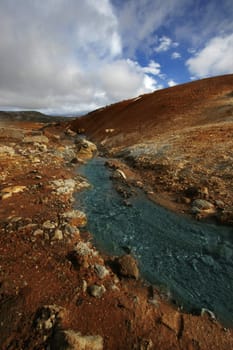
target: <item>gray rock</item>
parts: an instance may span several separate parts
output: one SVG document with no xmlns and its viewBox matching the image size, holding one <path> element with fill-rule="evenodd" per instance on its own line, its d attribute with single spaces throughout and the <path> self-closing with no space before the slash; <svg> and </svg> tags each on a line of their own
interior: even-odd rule
<svg viewBox="0 0 233 350">
<path fill-rule="evenodd" d="M 197 208 L 201 210 L 209 210 L 214 208 L 214 205 L 208 201 L 203 199 L 197 199 L 193 201 L 192 206 Z"/>
<path fill-rule="evenodd" d="M 117 258 L 116 261 L 119 269 L 119 273 L 121 276 L 134 278 L 137 279 L 139 278 L 139 271 L 136 260 L 130 255 L 124 255 L 124 256 Z"/>
<path fill-rule="evenodd" d="M 78 228 L 70 225 L 71 224 L 66 224 L 64 228 L 64 234 L 67 236 L 71 236 L 69 237 L 75 236 L 79 236 L 80 231 L 79 230 Z"/>
<path fill-rule="evenodd" d="M 23 142 L 26 143 L 40 143 L 45 144 L 49 142 L 49 140 L 46 136 L 42 135 L 36 135 L 34 136 L 28 136 L 24 137 Z"/>
<path fill-rule="evenodd" d="M 191 209 L 192 214 L 196 215 L 197 218 L 201 218 L 211 214 L 215 214 L 216 213 L 216 209 L 214 205 L 206 200 L 202 199 L 197 199 L 193 201 Z"/>
<path fill-rule="evenodd" d="M 87 222 L 87 218 L 85 213 L 81 211 L 77 210 L 73 210 L 66 212 L 61 215 L 61 217 L 62 219 L 67 221 L 70 222 L 71 225 L 79 227 L 83 227 L 85 226 Z"/>
<path fill-rule="evenodd" d="M 43 230 L 39 229 L 38 229 L 34 231 L 33 235 L 36 236 L 43 236 L 44 232 Z"/>
<path fill-rule="evenodd" d="M 15 153 L 14 149 L 11 147 L 3 145 L 4 146 L 0 146 L 0 155 L 2 154 L 6 154 L 10 156 L 13 156 Z"/>
<path fill-rule="evenodd" d="M 105 277 L 109 275 L 109 271 L 105 266 L 97 264 L 96 263 L 94 268 L 97 275 L 100 279 L 104 279 Z"/>
<path fill-rule="evenodd" d="M 49 220 L 48 220 L 44 222 L 42 226 L 44 229 L 55 229 L 57 226 L 58 225 L 54 223 Z"/>
<path fill-rule="evenodd" d="M 61 230 L 57 229 L 56 229 L 53 236 L 53 240 L 62 240 L 63 238 L 63 232 Z"/>
<path fill-rule="evenodd" d="M 71 179 L 61 179 L 52 181 L 52 186 L 57 193 L 58 194 L 62 195 L 63 194 L 68 194 L 73 193 L 76 187 L 76 183 L 74 179 L 70 178 Z"/>
<path fill-rule="evenodd" d="M 79 241 L 76 245 L 75 244 L 74 251 L 80 256 L 97 256 L 98 254 L 98 252 L 91 247 L 90 243 L 86 242 Z"/>
<path fill-rule="evenodd" d="M 98 286 L 100 285 L 93 285 L 88 288 L 88 290 L 89 294 L 94 297 L 97 298 L 101 298 L 106 291 L 105 287 L 102 285 Z"/>
<path fill-rule="evenodd" d="M 58 330 L 54 335 L 51 342 L 50 347 L 51 350 L 103 350 L 103 339 L 101 336 L 97 335 L 83 335 L 79 332 L 75 332 L 72 330 L 68 330 L 64 331 L 62 330 Z"/>
<path fill-rule="evenodd" d="M 36 326 L 37 329 L 43 331 L 49 330 L 53 328 L 58 321 L 64 316 L 64 308 L 61 307 L 56 305 L 46 305 L 42 307 L 42 308 L 38 310 L 35 322 Z"/>
</svg>

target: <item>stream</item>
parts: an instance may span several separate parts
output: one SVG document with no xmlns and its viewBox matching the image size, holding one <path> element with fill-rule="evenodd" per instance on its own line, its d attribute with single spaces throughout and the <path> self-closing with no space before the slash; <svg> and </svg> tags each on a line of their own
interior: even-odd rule
<svg viewBox="0 0 233 350">
<path fill-rule="evenodd" d="M 229 326 L 233 326 L 233 228 L 197 222 L 191 219 L 174 213 L 151 202 L 141 190 L 131 199 L 132 207 L 123 206 L 123 200 L 115 190 L 109 177 L 111 172 L 104 165 L 105 159 L 97 156 L 77 171 L 85 176 L 92 185 L 90 189 L 77 194 L 77 206 L 85 211 L 88 217 L 88 229 L 93 235 L 95 244 L 99 250 L 112 255 L 123 255 L 127 247 L 136 258 L 139 264 L 141 274 L 144 279 L 157 286 L 186 310 L 192 312 L 205 308 L 211 310 L 221 322 Z"/>
</svg>

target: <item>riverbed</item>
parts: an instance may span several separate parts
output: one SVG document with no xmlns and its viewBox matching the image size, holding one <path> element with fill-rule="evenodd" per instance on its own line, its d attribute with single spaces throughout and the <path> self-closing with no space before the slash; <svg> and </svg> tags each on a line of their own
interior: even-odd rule
<svg viewBox="0 0 233 350">
<path fill-rule="evenodd" d="M 95 244 L 103 252 L 114 255 L 121 255 L 128 251 L 132 253 L 138 261 L 142 277 L 149 282 L 158 286 L 166 294 L 186 310 L 192 312 L 205 308 L 210 310 L 226 325 L 233 325 L 233 228 L 198 222 L 189 218 L 171 212 L 149 200 L 142 191 L 138 191 L 136 195 L 130 199 L 132 206 L 124 206 L 123 200 L 115 190 L 110 179 L 110 171 L 104 166 L 105 158 L 97 157 L 78 169 L 88 180 L 92 184 L 91 188 L 77 195 L 77 205 L 82 207 L 88 216 L 88 228 L 93 235 Z"/>
</svg>

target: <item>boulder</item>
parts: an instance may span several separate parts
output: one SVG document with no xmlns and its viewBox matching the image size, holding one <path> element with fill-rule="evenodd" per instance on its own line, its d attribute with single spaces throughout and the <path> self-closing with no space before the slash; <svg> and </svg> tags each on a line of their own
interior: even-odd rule
<svg viewBox="0 0 233 350">
<path fill-rule="evenodd" d="M 55 180 L 51 182 L 52 187 L 56 192 L 59 195 L 64 195 L 73 193 L 76 187 L 76 182 L 74 179 L 70 178 L 71 179 L 63 179 Z"/>
<path fill-rule="evenodd" d="M 85 139 L 78 139 L 76 143 L 77 144 L 78 152 L 78 157 L 82 159 L 88 159 L 92 158 L 97 151 L 97 148 L 95 144 Z"/>
<path fill-rule="evenodd" d="M 61 215 L 62 219 L 69 223 L 72 226 L 82 227 L 86 226 L 87 222 L 87 218 L 85 213 L 81 211 L 77 210 L 72 210 L 67 212 L 66 212 Z"/>
<path fill-rule="evenodd" d="M 206 200 L 202 199 L 197 199 L 193 201 L 191 210 L 193 214 L 198 215 L 205 215 L 203 216 L 210 214 L 214 214 L 216 211 L 215 207 L 213 204 Z"/>
<path fill-rule="evenodd" d="M 139 271 L 136 260 L 130 255 L 126 254 L 128 255 L 125 255 L 116 259 L 118 270 L 120 276 L 133 278 L 138 279 L 139 277 Z"/>
<path fill-rule="evenodd" d="M 26 188 L 26 186 L 10 186 L 12 187 L 7 187 L 3 189 L 2 190 L 0 195 L 1 197 L 1 199 L 5 199 L 10 198 L 13 194 L 23 192 Z"/>
<path fill-rule="evenodd" d="M 103 339 L 101 336 L 97 335 L 83 335 L 79 332 L 75 332 L 72 330 L 58 330 L 54 335 L 51 341 L 50 348 L 52 350 L 103 350 Z"/>
<path fill-rule="evenodd" d="M 49 220 L 48 220 L 44 222 L 42 226 L 44 229 L 51 230 L 56 228 L 57 226 L 57 224 L 53 222 L 52 222 Z"/>
<path fill-rule="evenodd" d="M 37 311 L 34 322 L 36 327 L 38 331 L 44 331 L 52 329 L 64 316 L 65 310 L 64 308 L 56 305 L 45 305 Z"/>
<path fill-rule="evenodd" d="M 100 279 L 104 279 L 105 277 L 109 275 L 109 270 L 104 266 L 99 264 L 95 264 L 94 268 L 97 275 Z"/>
<path fill-rule="evenodd" d="M 88 291 L 90 295 L 96 298 L 101 298 L 106 291 L 105 287 L 102 285 L 97 285 L 95 284 L 88 287 Z"/>
<path fill-rule="evenodd" d="M 56 229 L 52 238 L 54 240 L 62 240 L 63 238 L 63 232 L 61 230 L 57 229 Z"/>
</svg>

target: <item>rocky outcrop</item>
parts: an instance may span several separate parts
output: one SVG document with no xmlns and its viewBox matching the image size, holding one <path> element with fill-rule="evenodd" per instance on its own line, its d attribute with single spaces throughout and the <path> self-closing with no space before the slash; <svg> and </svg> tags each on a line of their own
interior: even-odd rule
<svg viewBox="0 0 233 350">
<path fill-rule="evenodd" d="M 92 158 L 97 151 L 97 148 L 95 144 L 85 139 L 80 138 L 76 140 L 76 144 L 78 152 L 78 157 L 80 157 L 82 159 L 88 159 Z"/>
</svg>

